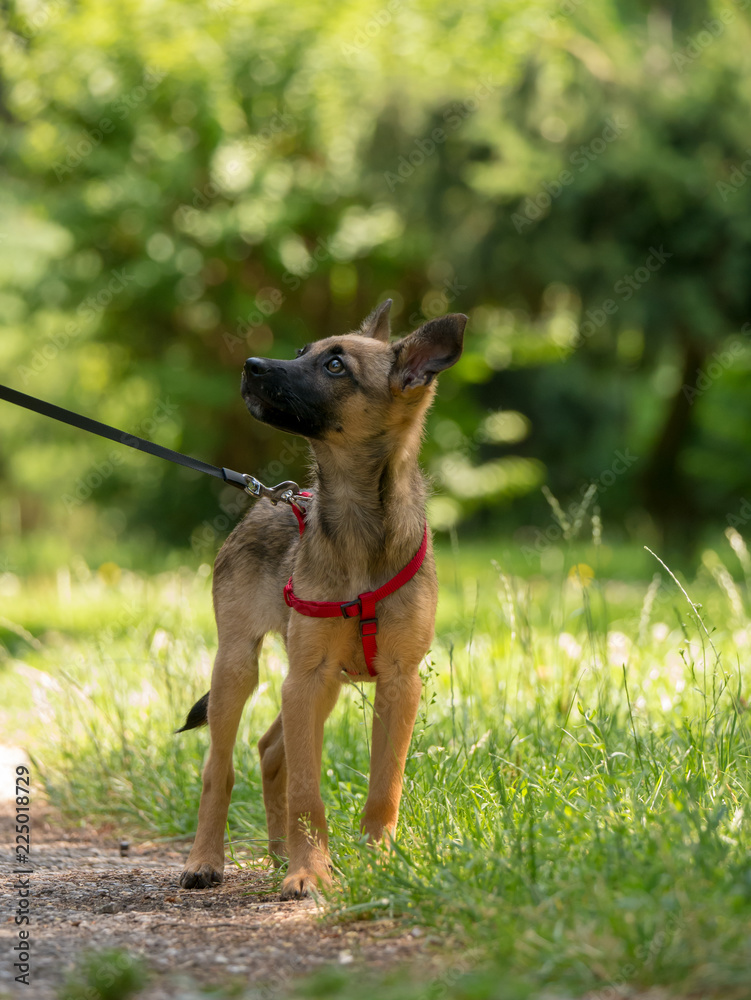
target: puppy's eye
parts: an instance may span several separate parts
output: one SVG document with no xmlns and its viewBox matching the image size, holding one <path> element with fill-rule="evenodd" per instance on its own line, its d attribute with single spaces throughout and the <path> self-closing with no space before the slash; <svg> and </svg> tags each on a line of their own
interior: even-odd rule
<svg viewBox="0 0 751 1000">
<path fill-rule="evenodd" d="M 296 352 L 296 358 L 299 358 L 304 352 L 304 348 L 298 348 Z"/>
<path fill-rule="evenodd" d="M 337 375 L 343 374 L 345 370 L 345 367 L 340 357 L 335 357 L 328 361 L 325 366 L 326 370 L 332 374 Z"/>
</svg>

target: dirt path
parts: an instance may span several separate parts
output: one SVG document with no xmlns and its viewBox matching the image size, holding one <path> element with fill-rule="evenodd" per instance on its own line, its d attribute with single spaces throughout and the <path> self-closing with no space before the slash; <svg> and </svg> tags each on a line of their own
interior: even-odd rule
<svg viewBox="0 0 751 1000">
<path fill-rule="evenodd" d="M 92 830 L 64 832 L 51 815 L 35 806 L 33 820 L 31 896 L 32 989 L 14 983 L 12 949 L 19 939 L 15 922 L 16 896 L 10 846 L 14 841 L 10 803 L 0 803 L 0 840 L 4 846 L 0 866 L 2 906 L 0 913 L 0 997 L 31 997 L 35 1000 L 51 1000 L 81 950 L 119 947 L 144 957 L 153 978 L 143 997 L 153 1000 L 191 994 L 189 984 L 244 983 L 268 998 L 284 990 L 290 979 L 326 964 L 357 964 L 370 967 L 394 966 L 426 955 L 424 938 L 387 919 L 326 928 L 317 919 L 317 906 L 311 901 L 281 903 L 270 894 L 268 877 L 263 870 L 239 871 L 229 865 L 224 884 L 212 890 L 181 891 L 177 880 L 189 845 L 131 844 L 127 857 L 121 857 L 117 840 Z"/>
</svg>

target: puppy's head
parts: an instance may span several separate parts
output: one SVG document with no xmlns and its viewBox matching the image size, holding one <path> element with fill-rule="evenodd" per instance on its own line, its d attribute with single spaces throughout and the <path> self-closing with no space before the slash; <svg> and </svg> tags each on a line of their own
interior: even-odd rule
<svg viewBox="0 0 751 1000">
<path fill-rule="evenodd" d="M 452 314 L 429 321 L 408 336 L 390 344 L 389 310 L 392 300 L 387 300 L 365 320 L 358 331 L 337 337 L 329 337 L 302 348 L 293 360 L 246 359 L 240 391 L 253 417 L 278 428 L 316 440 L 348 446 L 421 422 L 435 391 L 435 375 L 454 364 L 461 356 L 466 315 Z"/>
</svg>

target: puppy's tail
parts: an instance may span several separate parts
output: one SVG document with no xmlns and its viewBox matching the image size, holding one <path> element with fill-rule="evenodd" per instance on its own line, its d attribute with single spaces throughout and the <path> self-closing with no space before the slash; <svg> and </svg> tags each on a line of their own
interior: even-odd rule
<svg viewBox="0 0 751 1000">
<path fill-rule="evenodd" d="M 208 692 L 198 700 L 190 710 L 183 726 L 174 733 L 179 733 L 206 725 L 208 721 L 208 710 L 209 692 Z"/>
</svg>

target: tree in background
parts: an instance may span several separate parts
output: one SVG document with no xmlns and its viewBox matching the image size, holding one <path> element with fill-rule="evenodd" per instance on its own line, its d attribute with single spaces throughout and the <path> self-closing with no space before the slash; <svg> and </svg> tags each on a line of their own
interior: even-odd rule
<svg viewBox="0 0 751 1000">
<path fill-rule="evenodd" d="M 592 479 L 608 491 L 607 506 L 637 533 L 649 522 L 690 532 L 731 509 L 748 484 L 747 287 L 749 208 L 749 22 L 744 3 L 689 3 L 675 10 L 546 0 L 497 4 L 312 3 L 293 11 L 274 2 L 252 10 L 231 2 L 55 2 L 11 5 L 2 39 L 2 149 L 8 180 L 0 194 L 0 363 L 10 384 L 214 461 L 278 479 L 303 474 L 305 449 L 248 419 L 235 388 L 243 358 L 252 353 L 289 356 L 305 341 L 355 326 L 380 298 L 391 296 L 401 331 L 449 308 L 471 313 L 468 349 L 461 365 L 444 377 L 425 451 L 441 487 L 432 515 L 439 528 L 470 516 L 501 525 L 539 518 L 536 489 L 546 476 L 556 492 L 578 497 Z M 132 534 L 210 549 L 238 511 L 218 512 L 215 484 L 4 407 L 0 529 L 6 536 L 41 528 L 83 546 L 95 531 L 105 545 Z M 604 478 L 626 448 L 635 458 L 613 482 Z M 54 470 L 55 495 L 39 469 Z"/>
</svg>

